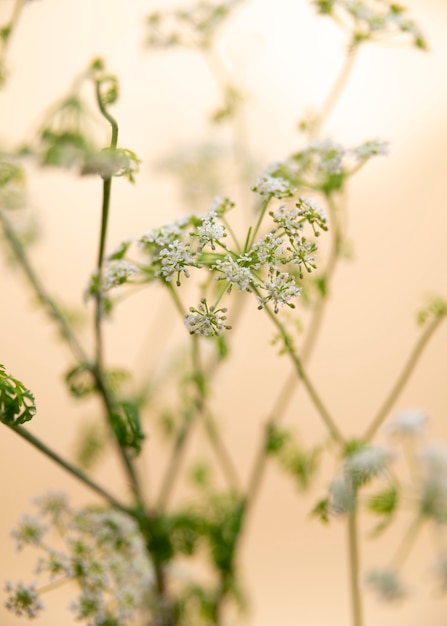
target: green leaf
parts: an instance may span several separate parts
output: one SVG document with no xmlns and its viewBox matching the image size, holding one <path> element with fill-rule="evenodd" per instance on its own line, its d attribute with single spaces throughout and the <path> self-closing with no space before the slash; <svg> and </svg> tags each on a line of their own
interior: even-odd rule
<svg viewBox="0 0 447 626">
<path fill-rule="evenodd" d="M 282 451 L 286 444 L 290 439 L 290 433 L 287 431 L 278 429 L 275 425 L 270 425 L 268 428 L 267 437 L 265 447 L 266 452 L 273 455 L 277 454 Z"/>
<path fill-rule="evenodd" d="M 20 425 L 32 419 L 36 412 L 35 402 L 33 394 L 25 387 L 23 383 L 8 374 L 7 373 L 4 366 L 0 364 L 0 421 L 8 425 Z"/>
<path fill-rule="evenodd" d="M 142 433 L 138 406 L 133 402 L 125 400 L 119 402 L 114 406 L 111 418 L 111 425 L 118 442 L 123 446 L 132 450 L 138 455 L 141 451 L 141 444 L 145 437 L 143 431 Z"/>
<path fill-rule="evenodd" d="M 73 396 L 77 398 L 82 398 L 91 394 L 97 390 L 96 382 L 89 366 L 85 364 L 81 364 L 69 370 L 65 376 L 65 379 L 69 389 Z"/>
<path fill-rule="evenodd" d="M 389 515 L 393 514 L 397 506 L 399 498 L 398 497 L 398 489 L 394 486 L 391 487 L 371 496 L 368 502 L 368 509 L 372 512 L 379 515 Z"/>
<path fill-rule="evenodd" d="M 325 498 L 317 502 L 311 512 L 311 516 L 316 517 L 324 524 L 328 524 L 330 521 L 329 513 L 330 515 L 330 502 L 329 498 Z"/>
</svg>

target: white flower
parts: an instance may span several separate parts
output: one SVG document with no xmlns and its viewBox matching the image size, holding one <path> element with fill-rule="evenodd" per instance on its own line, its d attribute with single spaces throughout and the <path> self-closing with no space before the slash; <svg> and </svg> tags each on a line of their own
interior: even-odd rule
<svg viewBox="0 0 447 626">
<path fill-rule="evenodd" d="M 264 282 L 262 286 L 262 289 L 266 290 L 268 295 L 264 297 L 258 297 L 259 309 L 261 309 L 265 307 L 267 303 L 271 301 L 274 305 L 274 312 L 278 314 L 278 307 L 286 305 L 291 308 L 295 308 L 294 304 L 289 301 L 297 297 L 301 294 L 301 289 L 297 287 L 294 277 L 289 275 L 287 272 L 276 271 L 269 273 L 269 279 Z"/>
<path fill-rule="evenodd" d="M 379 474 L 384 473 L 393 457 L 392 453 L 384 448 L 376 446 L 367 445 L 349 455 L 345 461 L 344 466 L 345 473 L 353 478 L 356 484 L 360 484 Z"/>
<path fill-rule="evenodd" d="M 289 209 L 286 205 L 282 205 L 275 211 L 270 213 L 275 223 L 278 224 L 278 228 L 282 227 L 286 233 L 293 233 L 299 230 L 303 230 L 303 219 L 300 219 L 300 214 L 297 208 Z"/>
<path fill-rule="evenodd" d="M 405 587 L 394 570 L 388 569 L 376 569 L 371 571 L 370 571 L 366 577 L 366 582 L 369 587 L 374 590 L 379 597 L 381 599 L 388 602 L 394 602 L 403 598 L 408 593 Z"/>
<path fill-rule="evenodd" d="M 138 240 L 138 244 L 143 248 L 152 244 L 154 244 L 159 247 L 163 248 L 181 237 L 185 228 L 190 222 L 190 216 L 187 216 L 180 218 L 174 222 L 152 230 L 145 234 Z"/>
<path fill-rule="evenodd" d="M 212 267 L 223 275 L 216 279 L 218 280 L 226 280 L 229 284 L 228 292 L 230 292 L 233 286 L 236 286 L 240 292 L 250 292 L 250 287 L 253 281 L 253 277 L 249 268 L 240 265 L 248 260 L 244 258 L 234 259 L 231 255 L 227 255 L 223 261 L 218 259 Z"/>
<path fill-rule="evenodd" d="M 48 529 L 48 527 L 44 525 L 36 518 L 29 515 L 24 515 L 19 522 L 18 528 L 13 531 L 12 534 L 17 543 L 17 547 L 20 551 L 25 545 L 33 545 L 37 546 L 41 545 L 43 537 Z"/>
<path fill-rule="evenodd" d="M 263 265 L 269 265 L 271 270 L 275 269 L 280 263 L 283 263 L 283 257 L 284 253 L 283 248 L 284 239 L 281 237 L 277 237 L 272 233 L 267 233 L 264 237 L 254 243 L 251 251 L 258 261 L 252 266 L 256 269 Z"/>
<path fill-rule="evenodd" d="M 139 268 L 133 264 L 125 260 L 119 259 L 121 260 L 113 260 L 108 262 L 104 274 L 102 284 L 103 290 L 106 292 L 117 286 L 124 284 L 130 278 L 140 272 Z"/>
<path fill-rule="evenodd" d="M 186 277 L 189 277 L 188 267 L 197 267 L 197 263 L 195 257 L 195 252 L 192 251 L 190 245 L 179 240 L 175 240 L 160 251 L 159 258 L 161 265 L 160 269 L 156 272 L 156 276 L 161 276 L 168 282 L 171 280 L 173 275 L 177 273 L 177 285 L 180 285 L 180 273 L 183 272 Z"/>
<path fill-rule="evenodd" d="M 296 190 L 286 179 L 279 177 L 275 177 L 265 173 L 257 179 L 253 190 L 263 196 L 272 196 L 278 199 L 280 199 L 293 196 Z"/>
<path fill-rule="evenodd" d="M 332 480 L 329 487 L 330 501 L 330 508 L 333 513 L 338 514 L 344 514 L 355 509 L 356 500 L 355 493 L 352 482 L 348 476 L 339 476 Z"/>
<path fill-rule="evenodd" d="M 5 589 L 9 595 L 5 603 L 6 608 L 19 616 L 25 616 L 31 619 L 36 618 L 43 609 L 44 607 L 36 590 L 36 585 L 33 583 L 27 586 L 20 582 L 14 587 L 10 582 L 6 582 Z"/>
<path fill-rule="evenodd" d="M 392 435 L 411 436 L 419 435 L 425 427 L 428 419 L 426 414 L 420 410 L 416 409 L 410 409 L 401 412 L 396 415 L 393 420 L 388 426 L 388 430 Z"/>
<path fill-rule="evenodd" d="M 363 162 L 374 156 L 384 155 L 388 155 L 388 142 L 379 140 L 371 140 L 365 142 L 352 150 L 353 155 L 358 161 Z"/>
<path fill-rule="evenodd" d="M 211 245 L 212 250 L 215 250 L 215 243 L 227 236 L 224 225 L 219 219 L 217 213 L 212 209 L 202 220 L 201 225 L 196 228 L 196 232 L 191 234 L 193 236 L 197 236 L 199 240 L 199 246 L 200 250 L 207 244 Z"/>
<path fill-rule="evenodd" d="M 198 309 L 190 307 L 190 313 L 185 316 L 185 324 L 190 334 L 192 334 L 210 337 L 219 335 L 222 330 L 227 329 L 231 329 L 231 327 L 225 324 L 226 317 L 225 315 L 227 308 L 217 309 L 211 306 L 209 309 L 205 299 L 202 299 Z"/>
</svg>

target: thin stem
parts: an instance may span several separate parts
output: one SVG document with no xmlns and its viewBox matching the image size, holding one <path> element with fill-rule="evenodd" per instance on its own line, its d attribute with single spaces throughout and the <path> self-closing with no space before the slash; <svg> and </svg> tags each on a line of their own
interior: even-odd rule
<svg viewBox="0 0 447 626">
<path fill-rule="evenodd" d="M 37 297 L 51 319 L 55 322 L 58 327 L 62 337 L 66 342 L 76 359 L 84 363 L 89 363 L 89 358 L 67 321 L 65 317 L 53 299 L 51 298 L 35 272 L 27 256 L 25 248 L 19 239 L 13 227 L 4 213 L 0 210 L 0 221 L 3 227 L 5 235 L 11 247 L 17 261 L 18 261 Z"/>
<path fill-rule="evenodd" d="M 418 515 L 412 522 L 408 528 L 397 550 L 390 563 L 390 569 L 397 570 L 402 566 L 406 558 L 407 558 L 423 524 L 424 520 L 423 516 Z"/>
<path fill-rule="evenodd" d="M 349 560 L 349 570 L 351 594 L 351 601 L 353 626 L 362 626 L 363 622 L 362 611 L 362 606 L 359 582 L 359 552 L 358 541 L 357 518 L 357 511 L 350 511 L 348 518 L 348 538 Z"/>
<path fill-rule="evenodd" d="M 203 381 L 203 372 L 200 359 L 199 340 L 197 336 L 193 335 L 191 347 L 192 353 L 192 367 L 196 381 L 196 396 L 194 400 L 194 405 L 185 417 L 185 421 L 177 435 L 165 475 L 162 484 L 157 501 L 157 509 L 161 511 L 165 509 L 172 492 L 183 458 L 186 443 L 188 439 L 193 425 L 202 414 L 204 409 Z"/>
<path fill-rule="evenodd" d="M 387 417 L 389 412 L 403 390 L 420 358 L 424 350 L 430 339 L 444 319 L 445 315 L 439 315 L 432 320 L 418 340 L 405 365 L 401 373 L 384 402 L 382 406 L 366 431 L 363 439 L 366 443 L 371 440 Z"/>
<path fill-rule="evenodd" d="M 308 377 L 303 365 L 301 361 L 298 357 L 293 347 L 292 342 L 283 325 L 278 319 L 276 314 L 266 305 L 264 309 L 278 330 L 281 336 L 285 350 L 289 355 L 295 367 L 296 372 L 304 385 L 313 403 L 325 424 L 331 436 L 339 445 L 343 446 L 345 442 L 344 438 L 335 422 L 328 411 L 315 388 Z"/>
<path fill-rule="evenodd" d="M 18 425 L 8 424 L 4 422 L 8 427 L 30 443 L 36 448 L 63 468 L 73 476 L 82 482 L 108 502 L 112 506 L 130 515 L 130 510 L 113 496 L 108 492 L 93 481 L 81 470 L 66 460 L 50 448 L 39 439 L 22 426 Z"/>
<path fill-rule="evenodd" d="M 109 212 L 110 206 L 112 177 L 108 176 L 103 179 L 101 222 L 97 262 L 98 287 L 96 295 L 96 305 L 94 326 L 96 355 L 95 362 L 92 371 L 97 382 L 99 393 L 104 405 L 110 427 L 114 410 L 115 399 L 106 382 L 104 374 L 104 364 L 102 328 L 103 310 L 103 301 L 102 278 Z M 131 488 L 139 505 L 143 508 L 143 499 L 141 487 L 132 461 L 125 447 L 116 441 L 122 462 L 130 481 Z M 97 80 L 95 84 L 97 103 L 101 113 L 110 124 L 112 129 L 110 147 L 115 150 L 118 140 L 118 126 L 117 122 L 106 109 L 101 93 L 101 81 Z"/>
<path fill-rule="evenodd" d="M 0 56 L 3 62 L 6 55 L 7 49 L 11 40 L 12 33 L 14 32 L 16 28 L 26 1 L 27 0 L 16 0 L 13 9 L 12 13 L 11 18 L 7 26 L 9 26 L 9 35 L 3 40 L 3 44 Z"/>
<path fill-rule="evenodd" d="M 217 426 L 210 415 L 205 415 L 205 425 L 208 436 L 217 458 L 220 463 L 223 472 L 227 480 L 229 486 L 236 494 L 241 492 L 240 480 L 234 464 L 224 443 L 217 430 Z"/>
<path fill-rule="evenodd" d="M 341 69 L 329 93 L 320 110 L 320 112 L 312 129 L 311 137 L 315 139 L 320 134 L 323 127 L 335 107 L 339 98 L 345 87 L 353 68 L 357 56 L 358 46 L 351 46 L 348 52 Z"/>
<path fill-rule="evenodd" d="M 257 234 L 259 230 L 266 211 L 269 204 L 272 196 L 268 196 L 262 203 L 260 209 L 258 220 L 254 229 L 251 231 L 250 236 L 247 240 L 244 252 L 247 251 L 252 245 L 256 238 Z"/>
<path fill-rule="evenodd" d="M 259 491 L 267 461 L 266 443 L 271 427 L 281 419 L 285 412 L 286 408 L 298 386 L 295 371 L 291 371 L 279 394 L 267 420 L 262 438 L 261 444 L 257 452 L 251 473 L 246 494 L 246 511 L 251 507 Z M 316 303 L 301 352 L 301 361 L 306 364 L 314 348 L 324 316 L 328 299 L 327 293 L 321 296 Z M 329 195 L 328 200 L 332 221 L 332 244 L 324 275 L 327 292 L 335 271 L 340 252 L 340 230 L 334 205 Z"/>
</svg>

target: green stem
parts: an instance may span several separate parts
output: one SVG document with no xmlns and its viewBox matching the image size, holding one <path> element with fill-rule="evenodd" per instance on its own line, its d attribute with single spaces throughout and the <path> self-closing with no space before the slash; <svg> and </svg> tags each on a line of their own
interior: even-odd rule
<svg viewBox="0 0 447 626">
<path fill-rule="evenodd" d="M 271 427 L 281 419 L 294 393 L 298 386 L 295 371 L 292 371 L 286 380 L 279 394 L 266 422 L 261 444 L 257 452 L 251 473 L 246 494 L 245 514 L 252 505 L 259 491 L 267 461 L 266 444 Z M 301 352 L 301 361 L 306 364 L 313 351 L 321 326 L 326 308 L 328 298 L 327 293 L 317 300 Z M 340 232 L 334 204 L 330 200 L 330 196 L 328 200 L 332 221 L 332 244 L 324 274 L 327 292 L 334 275 L 340 251 Z"/>
<path fill-rule="evenodd" d="M 226 447 L 218 432 L 216 424 L 210 415 L 205 415 L 205 425 L 208 436 L 229 486 L 234 493 L 241 493 L 240 480 L 236 468 Z"/>
<path fill-rule="evenodd" d="M 357 46 L 351 46 L 344 61 L 343 65 L 329 93 L 320 110 L 320 112 L 312 129 L 311 138 L 316 139 L 319 135 L 323 127 L 336 105 L 338 100 L 346 85 L 353 68 L 357 56 L 358 48 Z"/>
<path fill-rule="evenodd" d="M 268 196 L 261 204 L 259 216 L 255 228 L 251 232 L 249 237 L 246 242 L 244 252 L 248 251 L 253 244 L 255 240 L 259 230 L 272 196 Z"/>
<path fill-rule="evenodd" d="M 89 357 L 75 335 L 62 312 L 48 293 L 41 282 L 33 268 L 29 260 L 24 247 L 11 224 L 4 213 L 0 210 L 0 221 L 3 227 L 5 235 L 11 247 L 17 261 L 18 261 L 37 297 L 51 319 L 55 322 L 58 327 L 62 337 L 66 342 L 77 360 L 84 363 L 89 363 Z"/>
<path fill-rule="evenodd" d="M 183 424 L 177 435 L 168 465 L 157 500 L 157 510 L 164 510 L 171 495 L 183 458 L 185 447 L 194 423 L 202 414 L 204 409 L 203 378 L 203 372 L 200 360 L 199 339 L 194 334 L 191 338 L 192 342 L 191 347 L 192 368 L 196 383 L 196 393 L 193 406 L 186 416 Z"/>
<path fill-rule="evenodd" d="M 357 511 L 350 511 L 348 518 L 348 537 L 349 559 L 349 569 L 351 596 L 351 601 L 353 626 L 362 626 L 363 622 L 362 611 L 362 606 L 359 582 L 360 567 L 359 566 L 359 549 L 358 542 L 357 519 Z"/>
<path fill-rule="evenodd" d="M 285 350 L 289 355 L 295 367 L 296 372 L 304 385 L 313 403 L 325 424 L 332 438 L 341 446 L 345 446 L 345 440 L 339 429 L 321 399 L 315 388 L 308 377 L 301 361 L 298 357 L 293 347 L 292 342 L 283 325 L 278 319 L 277 315 L 266 305 L 264 309 L 278 330 L 281 336 Z"/>
<path fill-rule="evenodd" d="M 371 441 L 380 427 L 387 417 L 389 412 L 403 390 L 420 358 L 424 350 L 430 339 L 444 319 L 445 315 L 439 315 L 428 324 L 425 330 L 418 340 L 405 365 L 402 371 L 380 409 L 363 436 L 365 442 Z"/>
<path fill-rule="evenodd" d="M 104 374 L 104 364 L 102 328 L 103 308 L 102 276 L 110 205 L 112 176 L 103 179 L 103 187 L 101 221 L 97 263 L 98 287 L 96 297 L 95 324 L 94 322 L 96 353 L 95 364 L 92 368 L 104 406 L 108 422 L 113 432 L 111 424 L 115 400 L 106 382 Z M 142 492 L 133 463 L 125 447 L 116 441 L 122 462 L 130 481 L 131 488 L 139 506 L 144 508 Z M 110 145 L 110 149 L 116 149 L 118 138 L 118 126 L 117 122 L 106 109 L 101 94 L 101 81 L 95 81 L 97 103 L 102 115 L 110 123 L 112 132 Z"/>
<path fill-rule="evenodd" d="M 11 17 L 7 25 L 9 28 L 9 34 L 5 40 L 3 40 L 3 46 L 1 51 L 0 56 L 4 62 L 7 50 L 10 43 L 12 34 L 16 28 L 26 1 L 27 0 L 16 0 L 13 9 Z"/>
<path fill-rule="evenodd" d="M 27 429 L 20 425 L 12 425 L 6 423 L 13 431 L 26 440 L 48 457 L 103 498 L 112 506 L 128 514 L 131 513 L 129 509 L 121 503 L 113 496 L 93 481 L 81 470 L 70 463 L 29 432 Z"/>
<path fill-rule="evenodd" d="M 424 520 L 423 515 L 418 515 L 411 523 L 390 563 L 390 569 L 395 570 L 399 569 L 403 564 L 405 560 L 408 556 L 412 547 L 423 524 Z"/>
</svg>

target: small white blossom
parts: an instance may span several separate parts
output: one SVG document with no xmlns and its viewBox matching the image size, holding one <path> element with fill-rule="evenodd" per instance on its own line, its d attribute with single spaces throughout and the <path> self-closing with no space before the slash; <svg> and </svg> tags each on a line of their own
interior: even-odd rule
<svg viewBox="0 0 447 626">
<path fill-rule="evenodd" d="M 19 520 L 18 528 L 12 531 L 12 536 L 16 541 L 18 550 L 22 549 L 27 545 L 32 545 L 37 546 L 41 545 L 44 536 L 48 529 L 48 527 L 44 525 L 36 518 L 29 515 L 25 515 Z"/>
<path fill-rule="evenodd" d="M 48 573 L 50 579 L 56 578 L 70 578 L 74 576 L 74 572 L 71 557 L 65 553 L 60 551 L 57 551 L 51 548 L 47 548 L 46 556 L 40 558 L 36 570 L 36 574 L 44 573 Z"/>
<path fill-rule="evenodd" d="M 263 196 L 272 196 L 278 199 L 281 199 L 293 196 L 296 190 L 286 179 L 279 177 L 275 177 L 269 174 L 265 173 L 258 178 L 252 190 Z"/>
<path fill-rule="evenodd" d="M 198 309 L 190 307 L 190 313 L 185 318 L 185 324 L 190 334 L 192 334 L 210 337 L 219 335 L 222 330 L 227 329 L 231 329 L 231 327 L 225 324 L 226 317 L 225 315 L 227 308 L 217 309 L 211 306 L 209 309 L 205 299 L 203 299 Z"/>
<path fill-rule="evenodd" d="M 252 245 L 252 252 L 257 261 L 253 266 L 256 269 L 263 265 L 269 265 L 271 270 L 275 269 L 280 263 L 283 263 L 284 255 L 284 251 L 283 247 L 284 239 L 281 237 L 277 237 L 272 233 L 268 233 L 263 237 Z"/>
<path fill-rule="evenodd" d="M 120 259 L 109 261 L 106 267 L 103 278 L 102 283 L 103 290 L 106 292 L 113 288 L 123 284 L 128 281 L 129 278 L 136 275 L 140 272 L 139 268 L 133 264 L 125 260 Z"/>
<path fill-rule="evenodd" d="M 363 447 L 349 455 L 344 464 L 344 470 L 346 474 L 352 477 L 357 484 L 361 484 L 369 479 L 385 472 L 390 462 L 393 458 L 393 454 L 388 450 L 381 447 L 368 445 Z"/>
<path fill-rule="evenodd" d="M 77 621 L 83 621 L 89 619 L 89 624 L 100 624 L 106 619 L 107 615 L 102 594 L 89 590 L 84 590 L 78 599 L 70 604 L 69 608 L 74 615 L 74 619 Z"/>
<path fill-rule="evenodd" d="M 371 571 L 370 571 L 366 577 L 366 583 L 371 589 L 375 591 L 379 598 L 388 602 L 394 602 L 400 600 L 407 595 L 407 590 L 398 576 L 396 571 L 389 569 L 376 569 Z"/>
<path fill-rule="evenodd" d="M 319 161 L 317 164 L 317 171 L 325 174 L 336 175 L 343 173 L 343 159 L 346 154 L 346 149 L 340 144 L 335 143 L 331 140 L 323 140 L 325 141 L 314 142 L 311 146 L 311 150 L 319 157 Z"/>
<path fill-rule="evenodd" d="M 225 280 L 229 283 L 228 291 L 230 292 L 233 286 L 236 286 L 240 292 L 247 292 L 251 291 L 250 287 L 253 281 L 253 277 L 249 268 L 243 266 L 238 262 L 242 259 L 234 259 L 231 255 L 227 255 L 223 261 L 218 259 L 212 268 L 223 274 L 216 280 Z M 245 262 L 244 258 L 241 262 Z"/>
<path fill-rule="evenodd" d="M 332 480 L 329 486 L 330 504 L 330 509 L 334 514 L 341 515 L 354 510 L 356 502 L 355 492 L 352 481 L 348 476 L 338 476 Z"/>
<path fill-rule="evenodd" d="M 302 267 L 304 267 L 309 274 L 313 269 L 316 269 L 316 258 L 314 254 L 318 249 L 317 244 L 304 238 L 300 238 L 297 236 L 289 239 L 291 245 L 287 249 L 291 254 L 290 258 L 287 259 L 287 262 L 292 262 L 300 268 L 300 277 L 303 278 Z"/>
<path fill-rule="evenodd" d="M 159 254 L 159 259 L 161 263 L 160 269 L 156 272 L 156 276 L 161 276 L 168 282 L 171 280 L 173 275 L 177 273 L 177 285 L 180 285 L 180 277 L 181 271 L 188 279 L 189 275 L 188 267 L 197 267 L 196 256 L 195 252 L 192 251 L 190 245 L 179 240 L 175 240 L 166 247 L 161 250 Z"/>
<path fill-rule="evenodd" d="M 30 619 L 37 618 L 44 607 L 36 590 L 36 585 L 33 583 L 29 585 L 25 585 L 21 582 L 17 583 L 15 587 L 8 581 L 5 586 L 5 589 L 8 594 L 8 597 L 5 603 L 5 607 L 16 615 L 19 616 L 25 616 Z"/>
<path fill-rule="evenodd" d="M 215 250 L 215 243 L 227 236 L 224 225 L 219 219 L 217 213 L 212 209 L 202 220 L 201 225 L 196 228 L 196 232 L 191 234 L 193 236 L 197 236 L 199 240 L 199 246 L 200 250 L 207 244 L 211 245 L 212 250 Z"/>
<path fill-rule="evenodd" d="M 269 280 L 267 280 L 263 283 L 262 288 L 267 291 L 267 296 L 263 297 L 258 296 L 259 310 L 265 307 L 267 303 L 272 302 L 274 306 L 274 312 L 278 314 L 279 305 L 283 306 L 286 305 L 291 308 L 295 308 L 294 304 L 289 301 L 297 297 L 301 294 L 301 289 L 297 287 L 294 277 L 289 275 L 287 272 L 276 271 L 269 273 Z"/>
<path fill-rule="evenodd" d="M 420 410 L 416 409 L 409 409 L 411 410 L 406 410 L 396 415 L 393 420 L 388 426 L 388 430 L 392 435 L 409 436 L 415 436 L 420 434 L 424 429 L 428 420 L 428 418 L 426 414 Z"/>
<path fill-rule="evenodd" d="M 278 224 L 278 228 L 283 228 L 286 233 L 293 233 L 297 231 L 303 229 L 303 220 L 298 212 L 297 208 L 289 209 L 286 205 L 282 205 L 275 211 L 270 213 L 275 223 Z"/>
<path fill-rule="evenodd" d="M 223 198 L 219 196 L 216 196 L 213 201 L 210 211 L 218 216 L 222 215 L 235 206 L 234 202 L 228 198 Z"/>
<path fill-rule="evenodd" d="M 388 154 L 388 142 L 379 140 L 371 140 L 365 142 L 352 150 L 353 155 L 358 161 L 363 162 L 374 156 L 380 156 Z"/>
<path fill-rule="evenodd" d="M 176 240 L 182 237 L 185 227 L 190 223 L 190 216 L 186 216 L 179 219 L 174 222 L 152 230 L 145 234 L 138 240 L 138 244 L 143 248 L 154 244 L 160 248 L 164 248 Z"/>
</svg>

